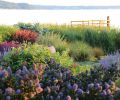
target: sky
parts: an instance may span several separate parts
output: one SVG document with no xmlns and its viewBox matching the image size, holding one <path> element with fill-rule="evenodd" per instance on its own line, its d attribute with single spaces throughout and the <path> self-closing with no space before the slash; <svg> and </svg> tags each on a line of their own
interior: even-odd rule
<svg viewBox="0 0 120 100">
<path fill-rule="evenodd" d="M 99 5 L 103 5 L 101 6 L 107 5 L 105 6 L 110 5 L 120 5 L 120 0 L 5 0 L 3 1 L 8 1 L 18 3 L 24 2 L 25 3 L 34 4 L 49 5 L 67 5 L 65 6 L 73 5 L 75 6 L 80 5 L 86 5 L 84 6 L 91 5 L 97 5 L 95 6 Z"/>
</svg>

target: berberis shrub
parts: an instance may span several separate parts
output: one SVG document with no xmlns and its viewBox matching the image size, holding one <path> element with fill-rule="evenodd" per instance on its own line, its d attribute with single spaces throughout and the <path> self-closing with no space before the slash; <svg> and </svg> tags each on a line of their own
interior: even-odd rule
<svg viewBox="0 0 120 100">
<path fill-rule="evenodd" d="M 18 43 L 23 43 L 25 40 L 25 42 L 29 42 L 33 43 L 37 40 L 38 34 L 35 32 L 33 32 L 29 30 L 18 30 L 14 36 L 13 35 L 13 40 L 20 42 Z"/>
</svg>

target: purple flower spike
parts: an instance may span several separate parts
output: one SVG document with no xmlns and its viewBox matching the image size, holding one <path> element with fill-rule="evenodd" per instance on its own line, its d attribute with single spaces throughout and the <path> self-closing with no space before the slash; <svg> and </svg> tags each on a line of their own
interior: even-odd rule
<svg viewBox="0 0 120 100">
<path fill-rule="evenodd" d="M 11 97 L 10 96 L 6 96 L 6 100 L 11 100 Z"/>
<path fill-rule="evenodd" d="M 19 90 L 18 88 L 16 91 L 16 94 L 20 94 L 21 92 L 20 88 Z"/>
<path fill-rule="evenodd" d="M 105 88 L 108 89 L 110 88 L 110 85 L 107 83 L 105 83 Z"/>
<path fill-rule="evenodd" d="M 120 88 L 115 91 L 117 92 L 115 93 L 120 94 Z"/>
<path fill-rule="evenodd" d="M 73 89 L 75 92 L 78 88 L 78 85 L 76 84 L 73 85 Z"/>
<path fill-rule="evenodd" d="M 85 92 L 81 89 L 78 89 L 77 92 L 77 94 L 81 95 Z"/>
</svg>

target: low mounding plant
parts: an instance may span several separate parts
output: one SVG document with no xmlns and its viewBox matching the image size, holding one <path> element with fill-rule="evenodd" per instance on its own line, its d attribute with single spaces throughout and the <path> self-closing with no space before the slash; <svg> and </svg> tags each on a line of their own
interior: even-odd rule
<svg viewBox="0 0 120 100">
<path fill-rule="evenodd" d="M 104 52 L 101 48 L 95 47 L 94 49 L 93 47 L 93 52 L 95 57 L 98 59 L 100 59 L 101 56 L 104 56 Z"/>
<path fill-rule="evenodd" d="M 64 66 L 68 67 L 68 66 L 72 65 L 73 61 L 68 55 L 67 50 L 65 53 L 65 51 L 61 54 L 60 54 L 57 52 L 54 54 L 51 53 L 47 47 L 41 45 L 35 44 L 34 45 L 30 44 L 22 44 L 24 45 L 18 48 L 13 48 L 12 51 L 11 51 L 6 55 L 3 57 L 2 62 L 1 62 L 3 66 L 11 66 L 12 70 L 14 71 L 18 70 L 21 66 L 26 65 L 26 67 L 30 67 L 34 64 L 32 63 L 44 63 L 44 64 L 46 63 L 46 59 L 54 58 L 56 61 Z"/>
<path fill-rule="evenodd" d="M 64 39 L 64 37 L 59 34 L 49 33 L 44 34 L 46 35 L 40 36 L 40 39 L 38 41 L 39 44 L 42 44 L 47 46 L 51 45 L 49 46 L 53 45 L 55 47 L 58 52 L 62 53 L 62 51 L 64 51 L 68 48 L 68 44 L 67 43 Z"/>
<path fill-rule="evenodd" d="M 11 41 L 13 36 L 16 32 L 18 29 L 18 28 L 12 26 L 8 26 L 2 25 L 0 27 L 0 42 L 9 41 Z"/>
<path fill-rule="evenodd" d="M 14 36 L 13 37 L 14 40 L 20 42 L 18 43 L 23 43 L 25 40 L 25 42 L 29 42 L 33 43 L 37 40 L 38 34 L 35 32 L 33 32 L 29 30 L 18 30 Z"/>
<path fill-rule="evenodd" d="M 80 61 L 89 60 L 91 56 L 92 58 L 93 54 L 93 51 L 91 47 L 85 43 L 83 42 L 79 42 L 78 41 L 70 43 L 69 47 L 70 49 L 70 53 L 69 53 L 71 57 L 73 57 L 76 61 Z"/>
<path fill-rule="evenodd" d="M 43 34 L 49 31 L 45 28 L 44 28 L 38 23 L 30 24 L 32 23 L 18 23 L 16 26 L 21 29 L 24 30 L 25 29 L 26 30 L 30 30 L 34 32 L 36 32 L 40 34 Z"/>
</svg>

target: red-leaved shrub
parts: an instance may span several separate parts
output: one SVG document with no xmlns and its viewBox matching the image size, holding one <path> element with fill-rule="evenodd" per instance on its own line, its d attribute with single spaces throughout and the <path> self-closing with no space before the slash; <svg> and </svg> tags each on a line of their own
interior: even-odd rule
<svg viewBox="0 0 120 100">
<path fill-rule="evenodd" d="M 30 31 L 32 30 L 18 30 L 14 36 L 14 40 L 20 42 L 18 43 L 23 43 L 25 40 L 25 42 L 29 42 L 34 43 L 36 41 L 38 34 L 35 32 Z"/>
</svg>

